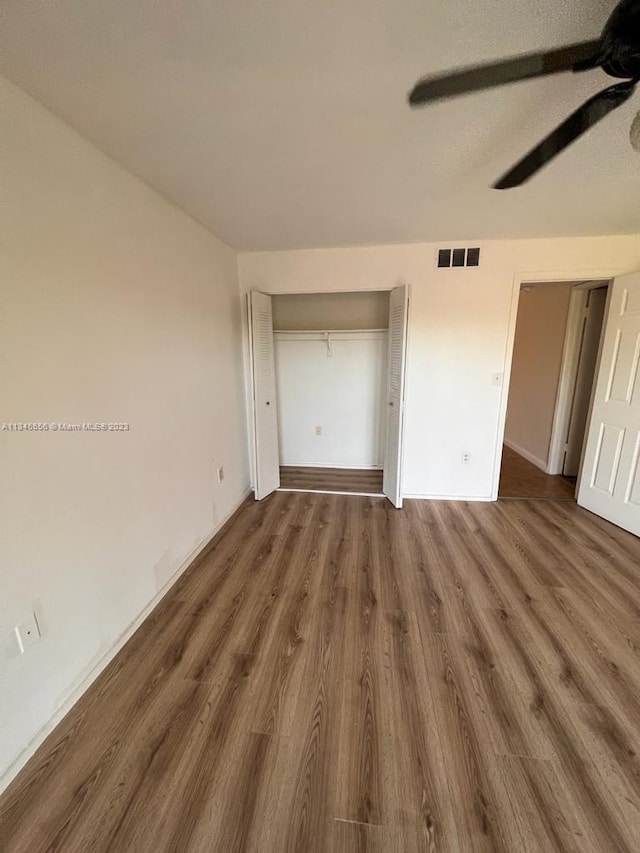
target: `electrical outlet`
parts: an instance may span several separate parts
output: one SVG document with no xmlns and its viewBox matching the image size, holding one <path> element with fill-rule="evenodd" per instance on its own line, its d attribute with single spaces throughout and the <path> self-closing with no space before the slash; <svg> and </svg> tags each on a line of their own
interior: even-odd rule
<svg viewBox="0 0 640 853">
<path fill-rule="evenodd" d="M 224 479 L 225 475 L 224 472 L 224 468 L 223 466 L 219 466 L 217 470 L 217 474 L 218 482 L 221 483 Z"/>
<path fill-rule="evenodd" d="M 461 460 L 463 464 L 469 464 L 471 460 L 471 456 L 470 452 L 464 451 L 461 455 Z"/>
<path fill-rule="evenodd" d="M 322 427 L 320 426 L 316 426 L 315 431 L 316 436 L 321 436 L 322 434 Z"/>
<path fill-rule="evenodd" d="M 35 612 L 31 616 L 21 623 L 15 626 L 14 630 L 21 653 L 25 652 L 27 648 L 42 639 Z"/>
</svg>

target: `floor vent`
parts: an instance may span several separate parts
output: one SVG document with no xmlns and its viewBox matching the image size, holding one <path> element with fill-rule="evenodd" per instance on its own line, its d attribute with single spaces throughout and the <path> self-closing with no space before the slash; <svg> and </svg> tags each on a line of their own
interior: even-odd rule
<svg viewBox="0 0 640 853">
<path fill-rule="evenodd" d="M 478 267 L 480 263 L 480 248 L 475 247 L 471 248 L 439 249 L 437 257 L 437 265 L 439 268 L 460 267 Z"/>
</svg>

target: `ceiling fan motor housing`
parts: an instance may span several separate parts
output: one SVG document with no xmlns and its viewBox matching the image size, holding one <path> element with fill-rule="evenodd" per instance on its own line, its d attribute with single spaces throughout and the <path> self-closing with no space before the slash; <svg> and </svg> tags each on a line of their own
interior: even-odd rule
<svg viewBox="0 0 640 853">
<path fill-rule="evenodd" d="M 603 31 L 601 49 L 601 66 L 611 76 L 628 79 L 640 80 L 640 0 L 622 0 L 615 9 L 609 19 Z"/>
</svg>

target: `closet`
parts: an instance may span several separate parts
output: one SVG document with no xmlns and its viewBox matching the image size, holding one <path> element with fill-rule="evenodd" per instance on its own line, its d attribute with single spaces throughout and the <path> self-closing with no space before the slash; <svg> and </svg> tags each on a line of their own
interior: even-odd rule
<svg viewBox="0 0 640 853">
<path fill-rule="evenodd" d="M 385 494 L 396 507 L 401 505 L 402 436 L 408 288 L 404 286 L 387 291 L 268 295 L 258 292 L 249 293 L 249 317 L 253 396 L 255 496 L 260 500 L 277 488 L 367 494 Z"/>
</svg>

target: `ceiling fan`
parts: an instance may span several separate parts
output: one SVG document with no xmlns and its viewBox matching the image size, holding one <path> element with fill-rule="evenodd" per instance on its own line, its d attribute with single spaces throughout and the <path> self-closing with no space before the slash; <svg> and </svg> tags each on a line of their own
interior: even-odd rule
<svg viewBox="0 0 640 853">
<path fill-rule="evenodd" d="M 417 83 L 409 95 L 410 106 L 420 106 L 434 101 L 513 82 L 567 71 L 580 72 L 600 67 L 612 77 L 624 79 L 590 98 L 492 186 L 497 189 L 508 189 L 522 184 L 581 135 L 629 98 L 640 80 L 640 0 L 621 0 L 613 11 L 599 39 L 570 45 L 550 51 L 526 54 L 494 63 L 461 69 L 450 74 L 424 78 Z"/>
</svg>

